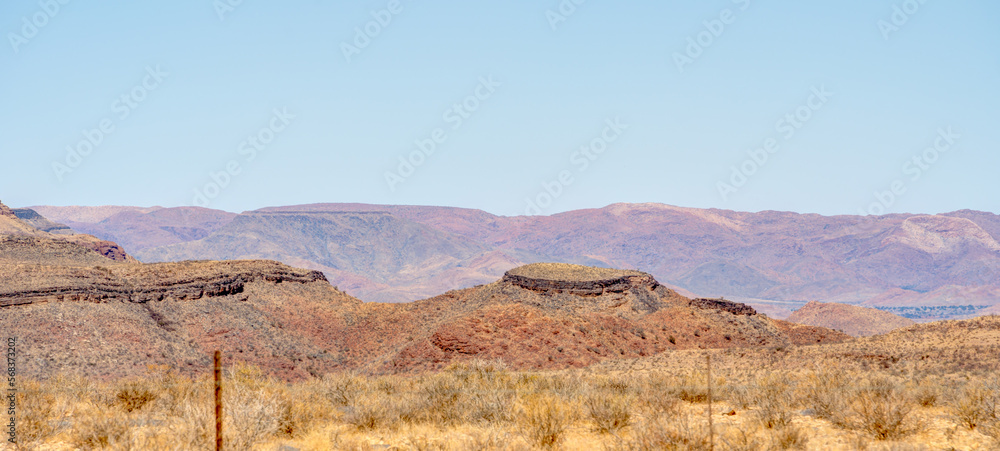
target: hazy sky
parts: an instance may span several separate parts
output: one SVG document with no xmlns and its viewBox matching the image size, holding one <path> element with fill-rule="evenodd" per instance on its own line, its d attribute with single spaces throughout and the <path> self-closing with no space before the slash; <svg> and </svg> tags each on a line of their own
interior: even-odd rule
<svg viewBox="0 0 1000 451">
<path fill-rule="evenodd" d="M 107 2 L 10 0 L 0 3 L 0 28 L 6 41 L 0 50 L 0 200 L 9 205 L 201 205 L 233 211 L 309 202 L 351 202 L 446 205 L 478 208 L 498 214 L 552 213 L 619 202 L 660 202 L 679 206 L 853 214 L 859 211 L 933 213 L 967 208 L 1000 212 L 1000 25 L 1000 3 L 989 1 L 846 0 L 821 2 L 552 0 L 548 1 L 238 1 Z"/>
</svg>

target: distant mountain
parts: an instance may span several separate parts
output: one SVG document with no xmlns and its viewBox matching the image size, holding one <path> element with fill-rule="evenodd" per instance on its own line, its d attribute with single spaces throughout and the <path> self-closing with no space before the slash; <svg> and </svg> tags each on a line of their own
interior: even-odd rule
<svg viewBox="0 0 1000 451">
<path fill-rule="evenodd" d="M 53 223 L 30 209 L 11 209 L 0 202 L 0 236 L 6 240 L 29 241 L 33 239 L 55 242 L 58 246 L 64 243 L 72 243 L 95 253 L 94 258 L 98 256 L 115 261 L 125 261 L 136 262 L 134 258 L 126 253 L 118 244 L 89 235 L 77 233 L 64 225 Z"/>
<path fill-rule="evenodd" d="M 468 252 L 453 254 L 448 245 L 439 250 L 443 263 L 428 263 L 426 254 L 399 253 L 397 268 L 410 268 L 404 276 L 388 277 L 360 261 L 408 241 L 397 238 L 392 242 L 359 241 L 353 252 L 327 247 L 326 234 L 310 238 L 306 228 L 298 235 L 310 250 L 292 251 L 280 261 L 322 270 L 341 287 L 364 299 L 413 300 L 442 288 L 461 288 L 491 280 L 511 268 L 529 262 L 552 261 L 646 270 L 667 285 L 703 296 L 724 296 L 767 308 L 766 301 L 780 301 L 782 306 L 798 307 L 813 299 L 886 308 L 943 306 L 946 317 L 975 314 L 1000 302 L 1000 215 L 966 210 L 939 215 L 831 216 L 769 211 L 754 213 L 674 207 L 661 204 L 615 204 L 603 208 L 572 211 L 548 216 L 501 217 L 478 210 L 446 207 L 351 204 L 312 204 L 263 209 L 259 212 L 378 212 L 426 227 L 401 229 L 417 242 L 437 232 L 450 238 L 439 243 L 460 241 Z M 215 258 L 235 254 L 225 249 L 252 249 L 260 239 L 244 242 L 243 234 L 226 232 L 226 238 L 212 242 L 216 253 L 206 254 L 201 247 L 135 252 L 142 258 Z M 129 236 L 128 220 L 114 229 L 101 220 L 85 228 L 68 220 L 70 215 L 82 220 L 85 210 L 49 217 L 72 227 L 121 242 L 142 241 L 138 236 Z M 173 226 L 169 219 L 156 218 L 157 228 Z M 438 285 L 426 286 L 428 280 L 449 280 Z M 325 251 L 324 263 L 310 258 Z M 209 240 L 221 227 L 198 239 Z M 198 241 L 172 235 L 179 242 Z M 197 219 L 212 209 L 192 215 Z"/>
<path fill-rule="evenodd" d="M 35 228 L 41 231 L 56 234 L 75 234 L 76 232 L 64 224 L 56 223 L 50 221 L 35 211 L 27 208 L 12 209 L 14 216 Z"/>
<path fill-rule="evenodd" d="M 138 258 L 148 262 L 194 259 L 271 259 L 326 272 L 333 283 L 367 300 L 383 301 L 413 300 L 433 296 L 449 289 L 474 285 L 493 280 L 511 266 L 520 263 L 516 256 L 492 250 L 481 243 L 383 212 L 373 211 L 347 212 L 331 211 L 284 211 L 280 212 L 261 211 L 244 213 L 203 239 L 137 251 Z"/>
<path fill-rule="evenodd" d="M 899 328 L 911 326 L 916 324 L 913 320 L 905 318 L 877 309 L 834 303 L 810 302 L 787 317 L 787 321 L 800 324 L 823 327 L 842 331 L 847 334 L 856 337 L 868 336 L 886 333 Z"/>
<path fill-rule="evenodd" d="M 149 248 L 185 242 L 204 238 L 236 217 L 234 213 L 195 207 L 162 208 L 158 207 L 145 208 L 135 207 L 58 207 L 42 206 L 31 208 L 51 220 L 61 222 L 79 232 L 97 235 L 107 240 L 117 242 L 133 253 Z"/>
</svg>

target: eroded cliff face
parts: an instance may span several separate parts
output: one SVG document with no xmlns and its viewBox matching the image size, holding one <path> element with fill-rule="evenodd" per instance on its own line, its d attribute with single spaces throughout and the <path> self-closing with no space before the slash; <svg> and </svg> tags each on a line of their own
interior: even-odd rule
<svg viewBox="0 0 1000 451">
<path fill-rule="evenodd" d="M 27 236 L 59 240 L 75 244 L 95 252 L 101 256 L 113 261 L 137 263 L 138 261 L 126 253 L 122 247 L 113 242 L 99 239 L 91 235 L 79 234 L 61 224 L 52 223 L 31 209 L 10 209 L 0 201 L 0 237 L 22 237 Z"/>
<path fill-rule="evenodd" d="M 512 274 L 508 273 L 502 278 L 502 282 L 507 283 L 523 288 L 538 292 L 548 292 L 563 293 L 580 296 L 597 296 L 615 293 L 622 293 L 635 288 L 654 289 L 660 285 L 651 275 L 628 275 L 603 279 L 591 280 L 560 280 L 544 278 L 536 278 Z"/>
<path fill-rule="evenodd" d="M 262 260 L 224 261 L 194 261 L 154 264 L 132 263 L 112 260 L 79 244 L 41 234 L 0 234 L 0 329 L 25 344 L 18 372 L 33 378 L 45 378 L 64 373 L 113 378 L 143 374 L 148 365 L 166 365 L 190 376 L 210 368 L 211 354 L 219 349 L 236 359 L 259 366 L 272 375 L 291 380 L 323 374 L 339 367 L 338 348 L 331 347 L 325 333 L 340 328 L 341 309 L 353 309 L 361 302 L 333 288 L 321 272 L 295 268 L 277 262 Z"/>
<path fill-rule="evenodd" d="M 228 261 L 220 262 L 202 261 L 146 265 L 132 264 L 103 266 L 9 265 L 4 270 L 16 272 L 0 288 L 0 307 L 55 301 L 90 302 L 99 303 L 119 302 L 140 303 L 169 300 L 181 301 L 241 294 L 248 283 L 259 281 L 275 283 L 292 282 L 296 283 L 327 282 L 322 272 L 294 268 L 272 261 Z"/>
</svg>

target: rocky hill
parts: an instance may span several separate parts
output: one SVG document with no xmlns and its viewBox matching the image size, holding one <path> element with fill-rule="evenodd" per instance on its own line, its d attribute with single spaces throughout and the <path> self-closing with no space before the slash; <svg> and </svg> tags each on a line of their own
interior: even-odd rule
<svg viewBox="0 0 1000 451">
<path fill-rule="evenodd" d="M 855 337 L 868 336 L 886 333 L 899 328 L 906 327 L 916 324 L 913 320 L 895 315 L 891 313 L 872 308 L 833 303 L 822 303 L 813 301 L 807 304 L 790 315 L 786 320 L 795 323 L 823 327 L 838 330 Z"/>
<path fill-rule="evenodd" d="M 517 369 L 554 369 L 586 366 L 602 360 L 651 355 L 674 349 L 789 345 L 839 342 L 850 338 L 835 331 L 772 320 L 744 305 L 722 300 L 689 299 L 659 284 L 651 275 L 642 272 L 549 263 L 528 265 L 510 270 L 499 281 L 472 288 L 453 291 L 428 299 L 405 304 L 364 304 L 352 314 L 338 346 L 344 350 L 374 349 L 378 351 L 346 355 L 349 365 L 371 371 L 403 372 L 438 369 L 454 361 L 475 357 L 502 358 Z"/>
</svg>

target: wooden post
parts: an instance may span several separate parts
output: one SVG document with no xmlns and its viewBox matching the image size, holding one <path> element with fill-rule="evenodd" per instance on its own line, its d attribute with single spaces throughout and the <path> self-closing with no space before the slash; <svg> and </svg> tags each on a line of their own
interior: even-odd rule
<svg viewBox="0 0 1000 451">
<path fill-rule="evenodd" d="M 707 369 L 707 383 L 708 391 L 707 389 L 708 405 L 708 424 L 709 428 L 710 450 L 714 450 L 714 437 L 712 413 L 712 388 L 711 365 L 711 359 L 710 355 L 706 355 Z"/>
<path fill-rule="evenodd" d="M 221 369 L 221 352 L 216 350 L 214 354 L 214 369 L 215 391 L 215 408 L 216 430 L 216 451 L 220 451 L 223 449 L 222 426 L 222 417 L 223 413 L 222 408 L 222 392 Z"/>
</svg>

